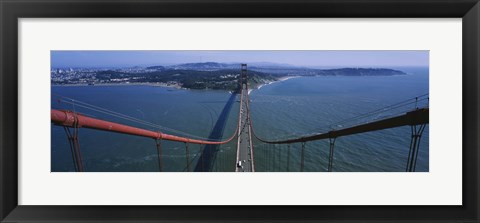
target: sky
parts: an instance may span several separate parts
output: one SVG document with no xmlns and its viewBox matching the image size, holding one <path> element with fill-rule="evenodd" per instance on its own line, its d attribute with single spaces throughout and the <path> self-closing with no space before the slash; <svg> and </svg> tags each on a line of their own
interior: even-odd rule
<svg viewBox="0 0 480 223">
<path fill-rule="evenodd" d="M 386 68 L 391 67 L 428 67 L 429 63 L 429 51 L 423 50 L 414 51 L 408 50 L 378 51 L 359 50 L 353 51 L 342 50 L 332 51 L 315 50 L 309 51 L 283 51 L 279 50 L 271 51 L 249 51 L 243 50 L 221 51 L 122 51 L 51 51 L 51 68 L 106 67 L 127 67 L 138 66 L 169 65 L 185 63 L 211 62 L 228 63 L 272 63 L 285 64 L 303 67 L 382 67 Z"/>
</svg>

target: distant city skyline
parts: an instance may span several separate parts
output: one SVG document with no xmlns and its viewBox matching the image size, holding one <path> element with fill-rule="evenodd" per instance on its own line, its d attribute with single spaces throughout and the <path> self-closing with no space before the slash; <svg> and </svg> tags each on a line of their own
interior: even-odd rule
<svg viewBox="0 0 480 223">
<path fill-rule="evenodd" d="M 330 50 L 300 51 L 264 50 L 259 51 L 245 50 L 217 51 L 125 51 L 121 50 L 117 51 L 77 51 L 51 51 L 51 68 L 85 68 L 146 66 L 163 65 L 170 65 L 186 63 L 219 62 L 217 63 L 250 63 L 254 64 L 263 63 L 271 63 L 314 68 L 331 67 L 428 67 L 429 63 L 429 51 L 425 50 L 393 50 L 389 51 L 383 50 Z"/>
</svg>

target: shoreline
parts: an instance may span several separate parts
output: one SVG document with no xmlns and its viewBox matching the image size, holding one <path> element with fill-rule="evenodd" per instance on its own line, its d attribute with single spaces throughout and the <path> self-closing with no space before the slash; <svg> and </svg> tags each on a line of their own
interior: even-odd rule
<svg viewBox="0 0 480 223">
<path fill-rule="evenodd" d="M 162 83 L 109 83 L 100 83 L 98 84 L 91 85 L 85 84 L 51 84 L 51 87 L 89 87 L 87 86 L 96 87 L 100 87 L 111 86 L 115 87 L 134 86 L 143 86 L 160 87 L 169 88 L 178 90 L 199 91 L 211 90 L 214 91 L 222 91 L 231 94 L 235 91 L 231 90 L 225 89 L 199 89 L 185 88 L 177 84 L 173 85 L 169 85 Z"/>
<path fill-rule="evenodd" d="M 160 87 L 164 87 L 182 90 L 202 90 L 200 89 L 195 89 L 185 88 L 180 85 L 176 84 L 171 84 L 169 85 L 165 83 L 96 83 L 92 85 L 85 83 L 79 83 L 75 84 L 51 84 L 51 86 L 60 87 L 78 87 L 93 86 L 91 87 L 102 86 L 145 86 Z M 270 81 L 266 83 L 260 85 L 252 89 L 247 90 L 249 95 L 253 90 L 257 90 L 263 87 L 263 86 L 279 82 L 285 81 L 294 78 L 302 77 L 300 76 L 283 76 L 285 77 L 281 77 L 274 81 Z M 224 89 L 223 91 L 227 91 L 231 93 L 231 90 Z"/>
<path fill-rule="evenodd" d="M 92 84 L 94 85 L 86 84 L 51 84 L 51 86 L 55 86 L 60 87 L 64 86 L 67 87 L 77 87 L 93 86 L 91 87 L 100 86 L 144 86 L 161 87 L 165 87 L 179 89 L 188 90 L 187 88 L 183 88 L 183 87 L 177 84 L 173 84 L 169 85 L 165 83 L 100 83 L 96 84 Z"/>
<path fill-rule="evenodd" d="M 263 86 L 273 84 L 278 82 L 282 82 L 287 80 L 295 78 L 301 77 L 303 76 L 286 76 L 278 78 L 278 80 L 272 81 L 262 84 L 259 85 L 259 86 L 254 89 L 251 90 L 258 90 L 262 88 Z M 249 95 L 251 91 L 250 89 L 249 93 Z"/>
</svg>

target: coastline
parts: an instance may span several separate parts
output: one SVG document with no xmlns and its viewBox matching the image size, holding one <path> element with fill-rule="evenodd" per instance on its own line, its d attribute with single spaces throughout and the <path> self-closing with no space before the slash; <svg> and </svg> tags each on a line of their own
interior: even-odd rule
<svg viewBox="0 0 480 223">
<path fill-rule="evenodd" d="M 273 84 L 278 82 L 282 82 L 290 79 L 301 77 L 302 76 L 286 76 L 278 78 L 278 80 L 272 81 L 262 84 L 261 84 L 257 87 L 254 89 L 250 89 L 248 93 L 249 95 L 252 90 L 258 90 L 262 88 L 263 86 Z"/>
<path fill-rule="evenodd" d="M 188 90 L 193 90 L 191 89 L 182 87 L 182 86 L 178 84 L 156 83 L 150 83 L 144 82 L 146 83 L 96 83 L 92 85 L 88 84 L 89 83 L 67 84 L 51 84 L 51 86 L 62 87 L 62 86 L 67 87 L 78 87 L 93 86 L 91 87 L 100 86 L 143 86 L 162 87 L 166 87 L 175 89 Z M 295 78 L 302 77 L 300 76 L 283 76 L 285 77 L 281 77 L 274 81 L 271 81 L 261 84 L 254 88 L 248 90 L 248 94 L 249 94 L 254 90 L 258 90 L 262 88 L 263 86 L 275 83 L 284 81 Z"/>
<path fill-rule="evenodd" d="M 156 83 L 148 83 L 144 82 L 146 83 L 100 83 L 92 85 L 88 84 L 51 84 L 51 86 L 57 86 L 62 87 L 60 86 L 72 87 L 79 86 L 77 87 L 92 86 L 92 87 L 99 86 L 145 86 L 162 87 L 166 87 L 178 89 L 182 89 L 187 90 L 187 88 L 183 88 L 183 87 L 177 84 Z"/>
<path fill-rule="evenodd" d="M 303 76 L 287 76 L 285 77 L 279 78 L 279 81 L 285 81 L 290 79 L 302 77 Z"/>
<path fill-rule="evenodd" d="M 223 89 L 199 89 L 185 88 L 177 84 L 170 84 L 170 85 L 163 83 L 148 83 L 144 82 L 146 83 L 101 83 L 92 85 L 86 84 L 51 84 L 51 87 L 94 87 L 111 86 L 115 87 L 130 86 L 145 86 L 158 87 L 162 87 L 174 89 L 179 90 L 200 91 L 208 90 L 221 91 L 227 92 L 232 95 L 233 90 Z"/>
</svg>

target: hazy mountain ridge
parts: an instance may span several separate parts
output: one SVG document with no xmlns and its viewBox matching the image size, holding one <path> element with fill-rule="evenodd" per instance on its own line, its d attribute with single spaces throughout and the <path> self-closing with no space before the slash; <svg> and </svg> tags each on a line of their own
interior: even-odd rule
<svg viewBox="0 0 480 223">
<path fill-rule="evenodd" d="M 403 71 L 385 68 L 350 68 L 350 67 L 331 69 L 325 69 L 301 67 L 285 64 L 265 63 L 255 63 L 252 65 L 248 66 L 248 70 L 252 72 L 252 70 L 264 73 L 270 73 L 274 75 L 288 75 L 313 76 L 317 75 L 340 76 L 381 76 L 402 75 L 406 75 Z M 211 62 L 204 62 L 202 63 L 190 63 L 167 66 L 166 69 L 196 70 L 201 71 L 211 71 L 227 69 L 240 69 L 240 64 L 235 63 L 235 64 Z"/>
</svg>

